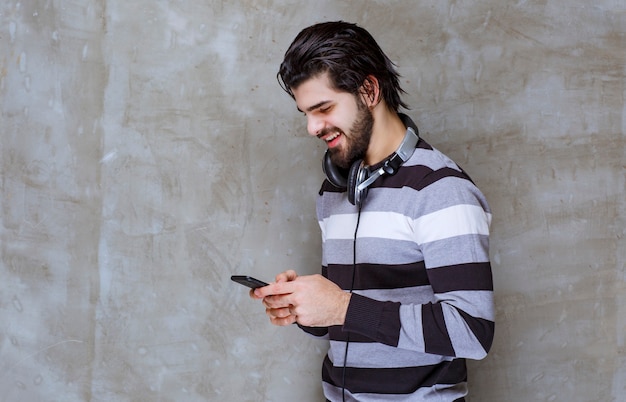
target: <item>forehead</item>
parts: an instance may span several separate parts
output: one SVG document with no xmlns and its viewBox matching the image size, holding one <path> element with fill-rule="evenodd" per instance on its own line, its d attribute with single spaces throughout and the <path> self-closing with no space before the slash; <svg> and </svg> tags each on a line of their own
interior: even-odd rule
<svg viewBox="0 0 626 402">
<path fill-rule="evenodd" d="M 326 73 L 309 78 L 297 87 L 292 90 L 297 106 L 300 111 L 306 112 L 320 106 L 320 105 L 352 98 L 351 94 L 347 92 L 337 90 L 332 87 L 331 82 L 327 74 Z"/>
</svg>

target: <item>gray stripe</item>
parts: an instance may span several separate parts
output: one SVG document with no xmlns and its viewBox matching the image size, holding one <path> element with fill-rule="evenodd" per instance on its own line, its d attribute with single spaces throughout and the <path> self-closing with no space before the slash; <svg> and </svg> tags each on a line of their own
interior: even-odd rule
<svg viewBox="0 0 626 402">
<path fill-rule="evenodd" d="M 439 267 L 466 263 L 485 262 L 489 261 L 488 249 L 489 243 L 489 237 L 485 235 L 473 234 L 468 235 L 457 236 L 423 244 L 422 248 L 426 251 L 429 256 L 428 267 Z"/>
<path fill-rule="evenodd" d="M 353 292 L 375 300 L 384 301 L 400 302 L 402 304 L 423 304 L 436 301 L 431 285 L 422 286 L 391 289 L 373 289 L 353 291 Z"/>
<path fill-rule="evenodd" d="M 460 398 L 468 394 L 467 383 L 463 382 L 455 385 L 446 389 L 444 385 L 438 385 L 428 388 L 424 387 L 411 394 L 368 394 L 364 393 L 352 395 L 348 390 L 345 391 L 346 401 L 353 402 L 404 402 L 427 401 L 452 401 Z M 333 386 L 327 383 L 323 383 L 323 390 L 326 398 L 332 401 L 342 401 L 342 388 Z"/>
<path fill-rule="evenodd" d="M 448 167 L 460 170 L 456 163 L 437 149 L 433 147 L 432 150 L 421 148 L 417 148 L 412 156 L 403 166 L 413 166 L 417 165 L 426 166 L 433 170 L 439 169 L 443 167 Z"/>
<path fill-rule="evenodd" d="M 356 254 L 358 263 L 382 264 L 386 265 L 405 264 L 423 261 L 423 257 L 415 242 L 378 238 L 359 238 L 357 241 L 357 249 Z M 333 239 L 324 241 L 323 264 L 327 265 L 326 261 L 331 261 L 335 264 L 344 264 L 348 265 L 353 263 L 353 239 Z"/>
<path fill-rule="evenodd" d="M 436 355 L 417 352 L 406 349 L 402 349 L 378 343 L 357 343 L 351 342 L 348 347 L 348 367 L 367 368 L 390 368 L 413 367 L 428 365 L 434 365 L 453 359 Z M 345 341 L 330 341 L 331 346 L 328 354 L 330 359 L 336 367 L 343 367 L 344 363 Z"/>
<path fill-rule="evenodd" d="M 445 302 L 448 301 L 452 305 L 457 308 L 474 317 L 485 319 L 491 321 L 495 321 L 495 312 L 493 308 L 486 308 L 493 305 L 493 301 L 494 293 L 491 291 L 466 291 L 456 291 L 438 295 L 439 299 Z"/>
</svg>

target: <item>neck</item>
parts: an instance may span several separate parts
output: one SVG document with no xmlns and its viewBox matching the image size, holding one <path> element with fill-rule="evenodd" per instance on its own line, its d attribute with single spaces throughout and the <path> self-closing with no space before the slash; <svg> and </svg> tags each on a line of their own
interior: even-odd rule
<svg viewBox="0 0 626 402">
<path fill-rule="evenodd" d="M 406 128 L 396 112 L 388 109 L 384 102 L 381 102 L 372 109 L 374 120 L 374 124 L 371 138 L 365 158 L 365 163 L 370 166 L 378 163 L 382 161 L 398 149 L 406 133 Z"/>
</svg>

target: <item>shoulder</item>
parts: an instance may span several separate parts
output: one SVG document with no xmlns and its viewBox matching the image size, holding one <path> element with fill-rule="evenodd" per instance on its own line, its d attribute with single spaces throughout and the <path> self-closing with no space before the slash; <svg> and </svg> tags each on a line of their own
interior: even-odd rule
<svg viewBox="0 0 626 402">
<path fill-rule="evenodd" d="M 422 190 L 435 182 L 448 177 L 454 177 L 472 182 L 471 179 L 454 161 L 422 139 L 420 139 L 416 150 L 406 163 L 399 169 L 396 175 L 389 179 L 386 184 L 392 186 L 396 185 L 404 187 L 410 187 L 418 191 Z"/>
<path fill-rule="evenodd" d="M 398 170 L 397 174 L 386 179 L 384 183 L 384 187 L 402 190 L 395 199 L 398 199 L 400 194 L 411 199 L 406 206 L 413 211 L 411 215 L 419 215 L 455 205 L 462 204 L 467 204 L 479 206 L 486 211 L 489 211 L 489 207 L 484 196 L 466 172 L 450 158 L 432 146 L 421 138 L 416 150 L 408 161 Z"/>
</svg>

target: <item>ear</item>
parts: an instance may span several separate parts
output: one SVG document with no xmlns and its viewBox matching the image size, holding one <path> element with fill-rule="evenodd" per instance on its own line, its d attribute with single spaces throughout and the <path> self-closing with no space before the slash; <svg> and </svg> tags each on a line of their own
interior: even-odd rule
<svg viewBox="0 0 626 402">
<path fill-rule="evenodd" d="M 380 98 L 381 94 L 378 79 L 374 76 L 369 74 L 365 79 L 361 87 L 361 95 L 364 102 L 369 108 L 373 108 L 380 102 Z"/>
</svg>

